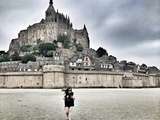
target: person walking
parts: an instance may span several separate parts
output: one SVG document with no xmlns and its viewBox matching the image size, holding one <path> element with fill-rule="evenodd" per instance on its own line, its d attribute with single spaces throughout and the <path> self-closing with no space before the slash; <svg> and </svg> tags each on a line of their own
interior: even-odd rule
<svg viewBox="0 0 160 120">
<path fill-rule="evenodd" d="M 74 94 L 71 87 L 68 87 L 65 91 L 64 102 L 65 108 L 66 120 L 70 120 L 70 113 L 71 107 L 74 107 L 74 103 L 75 97 L 74 99 Z"/>
</svg>

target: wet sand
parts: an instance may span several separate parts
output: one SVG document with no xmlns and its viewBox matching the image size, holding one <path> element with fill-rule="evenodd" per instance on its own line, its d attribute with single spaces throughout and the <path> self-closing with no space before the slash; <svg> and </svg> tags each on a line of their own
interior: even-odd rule
<svg viewBox="0 0 160 120">
<path fill-rule="evenodd" d="M 160 120 L 160 89 L 74 89 L 76 101 L 75 102 L 75 106 L 71 113 L 72 120 Z M 29 90 L 25 89 L 0 89 L 0 120 L 65 120 L 64 108 L 63 99 L 63 92 L 59 89 L 55 90 L 51 90 L 38 89 L 40 90 L 32 89 Z"/>
</svg>

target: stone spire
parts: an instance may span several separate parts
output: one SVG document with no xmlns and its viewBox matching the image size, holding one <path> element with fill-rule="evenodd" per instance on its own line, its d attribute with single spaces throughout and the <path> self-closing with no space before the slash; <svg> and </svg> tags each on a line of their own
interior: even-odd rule
<svg viewBox="0 0 160 120">
<path fill-rule="evenodd" d="M 83 31 L 87 33 L 88 34 L 87 28 L 85 24 L 84 25 Z"/>
<path fill-rule="evenodd" d="M 46 20 L 50 22 L 55 22 L 56 20 L 56 14 L 53 4 L 53 0 L 50 0 L 48 9 L 46 11 Z"/>
<path fill-rule="evenodd" d="M 84 27 L 83 30 L 87 31 L 86 25 L 84 23 Z"/>
<path fill-rule="evenodd" d="M 52 5 L 53 5 L 53 0 L 50 0 L 49 4 Z"/>
<path fill-rule="evenodd" d="M 90 42 L 88 33 L 86 25 L 84 24 L 83 32 L 84 32 L 87 39 L 87 47 L 90 48 Z"/>
</svg>

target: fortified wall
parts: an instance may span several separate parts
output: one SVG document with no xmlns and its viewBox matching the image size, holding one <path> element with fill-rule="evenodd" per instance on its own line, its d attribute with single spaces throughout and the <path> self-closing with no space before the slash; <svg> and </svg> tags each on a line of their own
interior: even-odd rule
<svg viewBox="0 0 160 120">
<path fill-rule="evenodd" d="M 90 71 L 65 71 L 64 67 L 63 66 L 47 65 L 48 66 L 44 66 L 43 71 L 39 72 L 20 72 L 4 73 L 0 73 L 0 88 L 60 88 L 68 86 L 75 88 L 136 88 L 155 87 L 160 87 L 160 75 L 147 75 L 143 74 L 125 73 L 110 72 Z"/>
<path fill-rule="evenodd" d="M 50 0 L 48 8 L 45 13 L 45 18 L 39 22 L 34 24 L 19 32 L 18 38 L 14 39 L 11 41 L 8 53 L 1 53 L 0 57 L 4 58 L 7 54 L 12 58 L 13 57 L 19 55 L 23 57 L 28 54 L 30 54 L 36 57 L 36 62 L 29 62 L 26 64 L 22 64 L 22 61 L 9 61 L 10 60 L 14 60 L 8 58 L 7 62 L 0 63 L 0 87 L 3 88 L 61 88 L 67 86 L 78 88 L 83 88 L 81 87 L 90 88 L 100 87 L 109 88 L 120 88 L 127 87 L 131 88 L 137 87 L 141 88 L 146 87 L 160 87 L 160 78 L 159 69 L 155 67 L 148 67 L 144 64 L 140 66 L 132 62 L 123 61 L 119 62 L 116 57 L 110 55 L 106 52 L 103 56 L 97 54 L 97 51 L 99 52 L 106 51 L 102 48 L 101 48 L 96 51 L 90 48 L 90 42 L 88 32 L 85 24 L 83 28 L 78 30 L 74 29 L 69 17 L 64 15 L 55 10 L 53 4 L 53 0 Z M 48 58 L 40 52 L 39 47 L 40 43 L 54 43 L 52 44 L 57 50 L 46 51 L 45 49 L 46 54 L 50 53 L 54 56 L 48 59 Z M 66 37 L 65 39 L 68 43 L 68 47 L 64 47 L 64 40 L 58 38 L 61 37 Z M 22 50 L 22 48 L 27 48 L 31 45 L 32 50 Z M 133 71 L 131 72 L 117 72 L 119 71 Z M 157 73 L 153 75 L 149 73 Z"/>
</svg>

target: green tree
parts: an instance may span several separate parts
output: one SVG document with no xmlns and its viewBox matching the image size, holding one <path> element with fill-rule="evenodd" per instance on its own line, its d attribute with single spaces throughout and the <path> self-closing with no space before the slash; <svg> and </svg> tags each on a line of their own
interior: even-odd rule
<svg viewBox="0 0 160 120">
<path fill-rule="evenodd" d="M 40 54 L 46 57 L 47 57 L 47 53 L 50 51 L 52 51 L 56 50 L 56 48 L 54 44 L 50 43 L 44 43 L 39 45 L 39 50 Z"/>
<path fill-rule="evenodd" d="M 32 46 L 30 45 L 24 45 L 19 49 L 23 52 L 28 52 L 32 51 Z"/>
<path fill-rule="evenodd" d="M 10 61 L 10 59 L 8 53 L 4 51 L 1 51 L 0 54 L 0 62 L 5 62 Z"/>
<path fill-rule="evenodd" d="M 33 53 L 35 56 L 39 56 L 40 54 L 39 49 L 39 45 L 35 45 L 33 48 Z"/>
<path fill-rule="evenodd" d="M 29 62 L 30 61 L 36 62 L 34 61 L 36 61 L 36 57 L 32 54 L 28 54 L 22 57 L 22 63 L 26 63 L 25 64 Z"/>
<path fill-rule="evenodd" d="M 21 58 L 17 52 L 16 52 L 12 55 L 10 56 L 12 57 L 10 57 L 12 61 L 17 61 L 21 60 Z"/>
<path fill-rule="evenodd" d="M 0 51 L 0 62 L 5 62 L 10 61 L 10 59 L 8 53 L 4 51 Z"/>
<path fill-rule="evenodd" d="M 57 42 L 61 42 L 62 43 L 64 48 L 69 49 L 70 47 L 70 40 L 69 36 L 65 35 L 58 35 L 57 40 Z"/>
<path fill-rule="evenodd" d="M 54 39 L 53 44 L 57 49 L 58 45 L 57 47 L 57 41 L 55 40 Z"/>
<path fill-rule="evenodd" d="M 7 53 L 4 51 L 0 51 L 0 55 L 3 55 Z"/>
<path fill-rule="evenodd" d="M 108 54 L 106 50 L 104 48 L 100 47 L 99 47 L 96 52 L 96 53 L 98 57 L 103 57 L 101 56 L 107 55 L 108 57 Z"/>
<path fill-rule="evenodd" d="M 139 67 L 142 69 L 147 69 L 149 67 L 145 64 L 143 64 Z"/>
<path fill-rule="evenodd" d="M 49 51 L 48 50 L 46 58 L 47 57 L 53 57 L 53 51 Z"/>
</svg>

